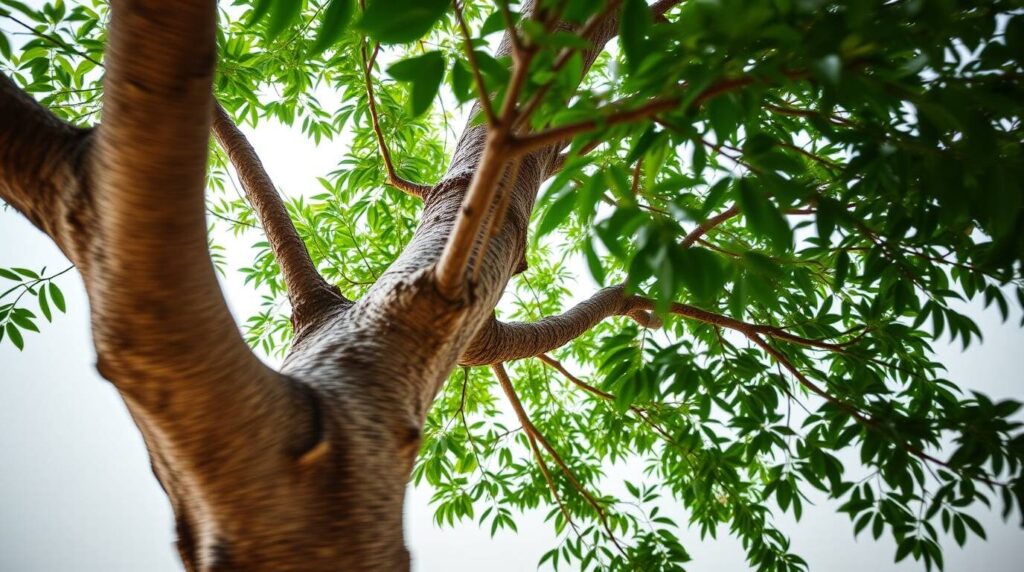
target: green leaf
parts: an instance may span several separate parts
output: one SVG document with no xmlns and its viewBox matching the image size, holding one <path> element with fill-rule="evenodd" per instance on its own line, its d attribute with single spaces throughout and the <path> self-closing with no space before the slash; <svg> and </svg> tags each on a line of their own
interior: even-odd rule
<svg viewBox="0 0 1024 572">
<path fill-rule="evenodd" d="M 51 281 L 48 286 L 50 297 L 59 311 L 63 313 L 66 312 L 65 300 L 63 294 L 59 288 Z"/>
<path fill-rule="evenodd" d="M 40 310 L 48 322 L 52 322 L 52 315 L 47 298 L 47 289 L 43 288 L 40 288 L 37 297 Z"/>
<path fill-rule="evenodd" d="M 20 327 L 20 328 L 39 333 L 38 327 L 34 323 L 30 317 L 21 312 L 21 310 L 17 310 L 12 313 L 9 319 Z"/>
<path fill-rule="evenodd" d="M 460 58 L 456 58 L 453 62 L 452 69 L 452 86 L 456 99 L 461 103 L 474 99 L 474 91 L 472 73 L 467 63 Z"/>
<path fill-rule="evenodd" d="M 558 194 L 552 204 L 545 212 L 538 225 L 535 235 L 535 240 L 551 232 L 566 220 L 572 211 L 576 201 L 575 190 L 567 186 Z"/>
<path fill-rule="evenodd" d="M 445 66 L 443 55 L 437 51 L 432 51 L 425 54 L 397 62 L 388 68 L 388 73 L 398 81 L 412 83 L 411 98 L 411 112 L 415 116 L 421 115 L 429 109 L 438 92 L 440 85 L 444 78 Z"/>
<path fill-rule="evenodd" d="M 428 32 L 444 15 L 451 3 L 449 0 L 372 0 L 367 3 L 366 9 L 356 25 L 376 40 L 384 44 L 408 43 L 417 40 Z"/>
<path fill-rule="evenodd" d="M 269 39 L 275 39 L 290 25 L 300 17 L 303 2 L 297 0 L 273 0 L 270 11 L 267 31 Z"/>
<path fill-rule="evenodd" d="M 634 71 L 638 69 L 643 58 L 648 52 L 646 48 L 646 36 L 651 23 L 651 15 L 649 7 L 643 0 L 626 0 L 623 5 L 620 23 L 620 43 L 630 69 Z"/>
<path fill-rule="evenodd" d="M 249 21 L 250 25 L 256 24 L 268 14 L 271 7 L 275 2 L 274 0 L 256 0 L 253 6 Z M 276 0 L 278 2 L 284 3 L 289 0 Z"/>
<path fill-rule="evenodd" d="M 844 250 L 837 255 L 836 260 L 833 290 L 839 291 L 842 289 L 849 271 L 850 263 L 850 258 L 847 252 Z"/>
<path fill-rule="evenodd" d="M 755 188 L 750 179 L 745 178 L 737 180 L 737 189 L 739 206 L 751 230 L 756 234 L 768 238 L 776 251 L 786 251 L 792 247 L 792 231 L 784 217 L 770 200 L 765 195 L 763 191 Z"/>
<path fill-rule="evenodd" d="M 23 338 L 21 334 L 17 328 L 12 322 L 8 322 L 6 326 L 6 332 L 8 337 L 15 346 L 20 350 L 24 350 L 24 343 Z"/>
<path fill-rule="evenodd" d="M 12 55 L 11 50 L 10 44 L 3 31 L 0 31 L 0 56 L 3 56 L 3 58 L 10 60 Z"/>
<path fill-rule="evenodd" d="M 355 0 L 329 0 L 320 22 L 320 26 L 315 40 L 311 49 L 311 54 L 318 54 L 336 44 L 341 38 L 354 12 Z"/>
<path fill-rule="evenodd" d="M 701 247 L 691 247 L 684 249 L 676 249 L 674 265 L 675 272 L 679 275 L 679 279 L 697 300 L 710 300 L 724 293 L 722 289 L 726 279 L 718 256 L 709 250 Z"/>
</svg>

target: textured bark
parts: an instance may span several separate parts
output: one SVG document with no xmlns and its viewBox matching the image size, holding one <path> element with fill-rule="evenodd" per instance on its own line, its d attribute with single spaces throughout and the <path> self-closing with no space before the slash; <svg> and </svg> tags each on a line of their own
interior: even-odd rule
<svg viewBox="0 0 1024 572">
<path fill-rule="evenodd" d="M 102 125 L 90 133 L 64 125 L 0 75 L 0 196 L 55 240 L 82 272 L 90 302 L 98 371 L 117 387 L 146 440 L 155 474 L 169 495 L 177 521 L 180 553 L 187 570 L 403 570 L 410 566 L 401 531 L 403 497 L 428 409 L 456 363 L 488 363 L 530 355 L 561 345 L 608 315 L 626 313 L 621 289 L 611 289 L 565 315 L 528 326 L 493 322 L 493 311 L 513 273 L 522 269 L 529 217 L 538 191 L 567 141 L 533 146 L 528 154 L 492 153 L 490 168 L 503 172 L 501 200 L 488 206 L 464 252 L 473 270 L 460 290 L 439 291 L 436 270 L 487 148 L 487 127 L 470 125 L 464 130 L 444 179 L 426 193 L 421 222 L 408 246 L 361 300 L 349 303 L 320 278 L 254 150 L 212 98 L 216 15 L 214 0 L 113 0 L 109 32 Z M 210 125 L 234 164 L 280 264 L 294 308 L 298 335 L 279 373 L 268 368 L 245 345 L 223 299 L 208 252 L 203 191 Z M 588 28 L 594 47 L 583 55 L 586 69 L 618 28 L 612 16 Z M 529 339 L 512 348 L 510 339 Z M 512 46 L 506 35 L 501 52 Z"/>
<path fill-rule="evenodd" d="M 343 297 L 338 289 L 328 284 L 318 272 L 302 240 L 291 221 L 285 206 L 256 152 L 245 136 L 238 128 L 224 108 L 217 104 L 214 109 L 213 133 L 235 168 L 246 196 L 261 222 L 268 241 L 281 270 L 293 311 L 293 325 L 297 335 L 301 335 L 307 327 L 329 308 L 350 302 Z"/>
</svg>

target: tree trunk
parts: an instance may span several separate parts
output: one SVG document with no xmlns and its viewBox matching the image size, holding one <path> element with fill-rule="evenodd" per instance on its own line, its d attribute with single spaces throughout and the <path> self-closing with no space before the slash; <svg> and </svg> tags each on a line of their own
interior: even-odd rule
<svg viewBox="0 0 1024 572">
<path fill-rule="evenodd" d="M 76 130 L 59 122 L 0 75 L 0 196 L 54 239 L 83 274 L 90 301 L 99 372 L 117 386 L 147 443 L 155 473 L 170 498 L 176 518 L 181 557 L 188 571 L 257 570 L 401 570 L 410 567 L 402 532 L 403 499 L 428 409 L 452 369 L 461 361 L 482 362 L 472 343 L 483 326 L 492 324 L 494 308 L 513 273 L 522 269 L 528 222 L 539 187 L 551 170 L 563 145 L 557 143 L 518 157 L 488 126 L 468 126 L 461 137 L 445 178 L 425 193 L 421 223 L 406 249 L 362 299 L 351 303 L 320 279 L 251 147 L 211 98 L 217 16 L 212 0 L 151 1 L 114 0 L 110 25 L 102 125 L 91 131 Z M 212 121 L 216 136 L 234 162 L 282 269 L 295 312 L 296 338 L 279 373 L 266 368 L 246 347 L 225 305 L 207 251 L 203 199 L 207 139 Z M 438 282 L 436 270 L 456 225 L 466 216 L 481 216 L 486 232 L 471 238 L 465 256 L 473 270 L 458 274 L 459 288 Z M 484 187 L 478 172 L 484 156 L 506 198 L 482 212 L 471 213 L 466 198 L 471 186 Z M 595 48 L 586 53 L 587 68 L 615 28 L 612 21 L 596 29 Z M 502 353 L 491 335 L 486 351 Z"/>
</svg>

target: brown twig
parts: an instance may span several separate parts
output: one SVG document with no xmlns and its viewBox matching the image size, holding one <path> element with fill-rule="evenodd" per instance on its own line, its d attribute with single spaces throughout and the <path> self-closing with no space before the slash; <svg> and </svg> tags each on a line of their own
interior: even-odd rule
<svg viewBox="0 0 1024 572">
<path fill-rule="evenodd" d="M 372 57 L 367 56 L 367 44 L 364 40 L 361 46 L 362 65 L 364 74 L 364 83 L 367 96 L 372 126 L 381 155 L 384 162 L 388 184 L 412 196 L 422 198 L 432 187 L 410 182 L 397 174 L 390 151 L 386 143 L 380 123 L 372 79 L 372 70 L 380 45 L 376 42 Z"/>
</svg>

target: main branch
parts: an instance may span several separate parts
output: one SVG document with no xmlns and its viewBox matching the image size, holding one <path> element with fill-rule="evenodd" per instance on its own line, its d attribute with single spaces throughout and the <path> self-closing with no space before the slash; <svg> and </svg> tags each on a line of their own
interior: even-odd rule
<svg viewBox="0 0 1024 572">
<path fill-rule="evenodd" d="M 243 189 L 262 226 L 280 268 L 293 310 L 293 322 L 298 332 L 327 307 L 347 302 L 336 289 L 327 283 L 316 269 L 305 245 L 292 222 L 282 199 L 265 169 L 255 150 L 224 108 L 217 104 L 214 111 L 213 133 L 237 172 Z"/>
<path fill-rule="evenodd" d="M 90 131 L 75 128 L 63 122 L 19 88 L 4 74 L 0 72 L 0 198 L 25 216 L 34 224 L 52 236 L 57 234 L 56 208 L 61 199 L 61 190 L 75 181 L 77 166 Z"/>
</svg>

